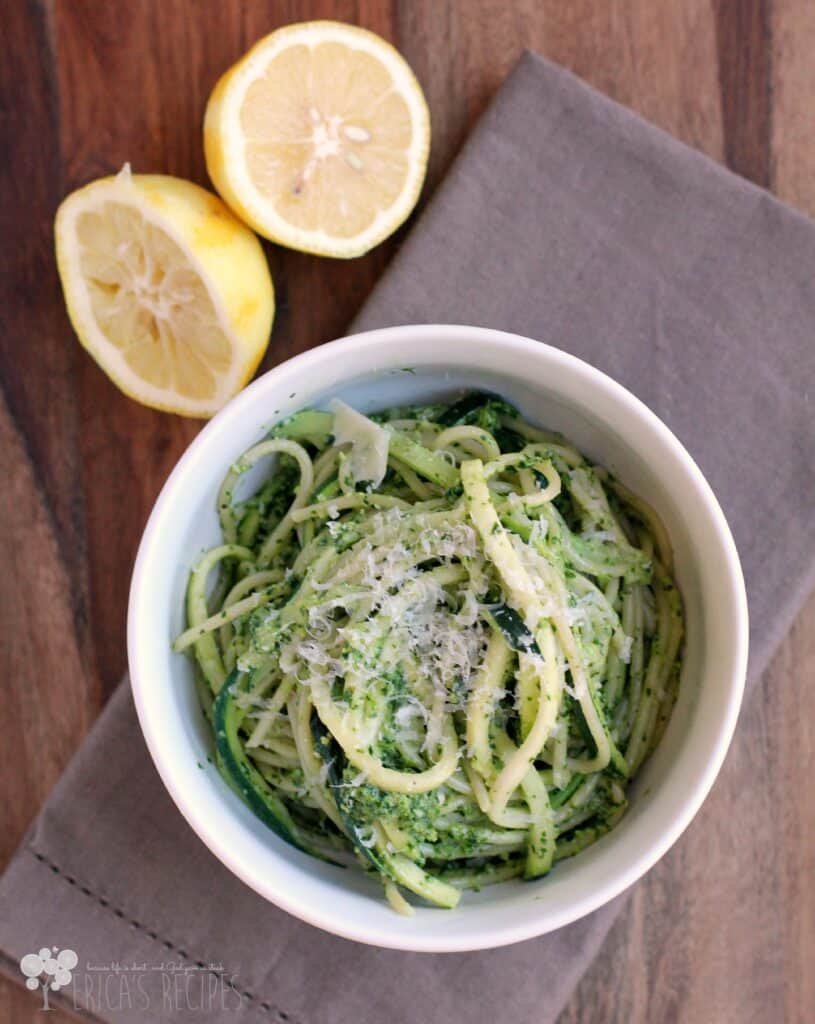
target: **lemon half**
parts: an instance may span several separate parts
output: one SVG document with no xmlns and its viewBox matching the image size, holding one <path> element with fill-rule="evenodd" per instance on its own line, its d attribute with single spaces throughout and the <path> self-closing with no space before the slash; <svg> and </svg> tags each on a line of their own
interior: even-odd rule
<svg viewBox="0 0 815 1024">
<path fill-rule="evenodd" d="M 81 343 L 124 393 L 146 405 L 189 416 L 210 417 L 251 378 L 268 344 L 274 312 L 274 292 L 268 267 L 258 239 L 216 196 L 187 181 L 162 175 L 131 175 L 127 166 L 118 176 L 99 180 L 69 195 L 58 209 L 55 227 L 58 265 L 69 315 Z"/>
<path fill-rule="evenodd" d="M 392 233 L 412 211 L 424 181 L 430 140 L 430 119 L 424 95 L 410 67 L 392 46 L 375 34 L 357 27 L 329 21 L 318 21 L 287 26 L 260 40 L 216 85 L 208 104 L 203 128 L 208 172 L 217 189 L 233 210 L 259 233 L 280 244 L 306 252 L 337 257 L 358 257 Z"/>
</svg>

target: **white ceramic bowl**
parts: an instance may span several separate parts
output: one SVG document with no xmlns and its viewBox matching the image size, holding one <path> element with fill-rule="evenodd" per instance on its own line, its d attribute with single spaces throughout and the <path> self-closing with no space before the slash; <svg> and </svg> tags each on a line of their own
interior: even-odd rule
<svg viewBox="0 0 815 1024">
<path fill-rule="evenodd" d="M 667 851 L 695 815 L 717 775 L 731 739 L 741 701 L 747 657 L 748 618 L 743 580 L 735 546 L 719 505 L 697 466 L 669 429 L 634 396 L 591 366 L 547 345 L 502 332 L 459 326 L 423 325 L 373 331 L 333 342 L 285 362 L 250 385 L 204 428 L 168 478 L 150 518 L 138 554 L 130 594 L 128 645 L 132 685 L 142 729 L 161 777 L 183 815 L 205 843 L 236 875 L 270 901 L 309 923 L 348 938 L 387 947 L 436 952 L 495 947 L 552 931 L 598 908 L 635 882 Z M 534 883 L 508 882 L 465 896 L 455 911 L 419 907 L 413 918 L 398 917 L 387 905 L 378 885 L 360 873 L 322 863 L 285 845 L 242 804 L 207 761 L 213 738 L 198 705 L 189 660 L 170 651 L 171 640 L 182 630 L 184 592 L 192 559 L 220 538 L 214 504 L 221 479 L 236 456 L 262 437 L 265 427 L 303 407 L 319 404 L 336 395 L 364 411 L 447 396 L 462 388 L 481 388 L 501 394 L 533 422 L 560 431 L 658 509 L 673 542 L 678 582 L 686 604 L 687 636 L 679 700 L 663 740 L 630 788 L 631 807 L 617 828 L 579 856 L 558 865 L 550 876 Z"/>
</svg>

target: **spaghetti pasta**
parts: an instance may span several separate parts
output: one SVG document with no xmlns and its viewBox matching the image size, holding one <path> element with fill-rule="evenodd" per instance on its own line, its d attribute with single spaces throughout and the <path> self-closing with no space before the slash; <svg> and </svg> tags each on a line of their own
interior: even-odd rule
<svg viewBox="0 0 815 1024">
<path fill-rule="evenodd" d="M 398 409 L 367 418 L 335 401 L 330 412 L 308 409 L 280 424 L 230 468 L 217 499 L 224 542 L 201 556 L 191 570 L 186 603 L 187 627 L 173 647 L 193 653 L 205 710 L 212 723 L 220 771 L 255 812 L 284 839 L 317 856 L 342 862 L 352 855 L 379 878 L 395 911 L 410 913 L 404 890 L 442 908 L 455 906 L 461 890 L 515 877 L 537 878 L 614 827 L 626 809 L 626 787 L 663 732 L 677 692 L 683 625 L 682 602 L 672 577 L 670 541 L 654 511 L 560 437 L 537 430 L 499 397 L 475 393 L 454 404 Z M 265 479 L 248 498 L 235 497 L 245 473 L 264 473 Z"/>
</svg>

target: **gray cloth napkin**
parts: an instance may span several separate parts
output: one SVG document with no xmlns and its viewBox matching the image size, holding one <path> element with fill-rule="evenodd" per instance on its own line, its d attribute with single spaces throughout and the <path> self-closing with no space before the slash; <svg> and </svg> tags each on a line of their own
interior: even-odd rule
<svg viewBox="0 0 815 1024">
<path fill-rule="evenodd" d="M 500 92 L 353 328 L 401 323 L 442 321 L 490 325 L 537 337 L 583 357 L 632 389 L 670 425 L 698 460 L 729 516 L 744 563 L 752 615 L 751 676 L 759 674 L 815 580 L 815 451 L 810 393 L 815 383 L 815 225 L 590 89 L 563 70 L 528 54 Z M 83 1006 L 92 1015 L 113 1021 L 270 1021 L 288 1024 L 493 1022 L 552 1024 L 616 916 L 615 904 L 548 937 L 491 952 L 437 956 L 377 950 L 330 937 L 283 914 L 245 888 L 208 853 L 170 803 L 145 752 L 127 687 L 121 687 L 62 779 L 0 882 L 0 966 L 15 976 L 20 956 L 54 943 L 75 949 L 80 959 L 71 984 L 52 998 Z"/>
</svg>

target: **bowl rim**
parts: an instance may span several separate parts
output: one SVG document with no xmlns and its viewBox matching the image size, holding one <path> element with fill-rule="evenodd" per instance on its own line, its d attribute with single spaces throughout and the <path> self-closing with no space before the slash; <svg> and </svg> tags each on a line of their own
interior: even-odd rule
<svg viewBox="0 0 815 1024">
<path fill-rule="evenodd" d="M 336 936 L 380 947 L 418 952 L 457 952 L 498 947 L 529 939 L 570 924 L 614 899 L 650 870 L 687 828 L 706 798 L 722 766 L 734 732 L 744 692 L 748 655 L 749 629 L 747 600 L 740 560 L 727 520 L 702 471 L 676 436 L 647 405 L 611 377 L 580 358 L 548 344 L 506 331 L 458 324 L 407 324 L 351 334 L 291 357 L 261 375 L 234 398 L 207 423 L 177 461 L 155 501 L 138 548 L 130 586 L 127 623 L 127 644 L 130 681 L 139 723 L 154 764 L 176 807 L 209 850 L 234 874 L 257 893 L 291 915 Z M 498 343 L 518 355 L 538 353 L 609 395 L 660 436 L 694 484 L 709 515 L 717 543 L 728 570 L 727 581 L 733 612 L 733 655 L 722 718 L 704 767 L 666 827 L 645 849 L 610 880 L 555 914 L 549 908 L 533 919 L 483 930 L 464 939 L 446 937 L 442 927 L 433 939 L 389 932 L 358 920 L 351 921 L 288 892 L 250 870 L 231 850 L 224 836 L 189 799 L 174 775 L 173 758 L 164 751 L 140 669 L 140 638 L 146 630 L 144 593 L 149 592 L 148 568 L 161 525 L 176 497 L 176 483 L 213 437 L 241 420 L 244 407 L 274 379 L 305 375 L 312 366 L 340 355 L 363 354 L 389 343 L 416 340 L 417 335 L 431 335 L 441 343 L 465 340 Z M 455 354 L 449 363 L 461 362 Z"/>
</svg>

